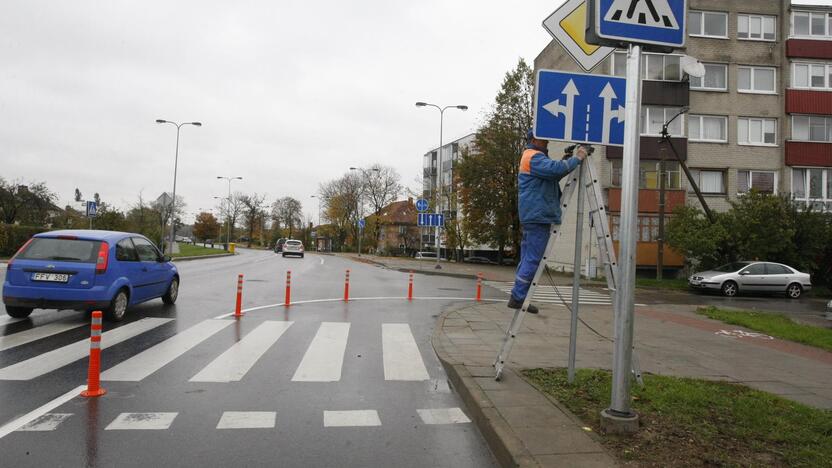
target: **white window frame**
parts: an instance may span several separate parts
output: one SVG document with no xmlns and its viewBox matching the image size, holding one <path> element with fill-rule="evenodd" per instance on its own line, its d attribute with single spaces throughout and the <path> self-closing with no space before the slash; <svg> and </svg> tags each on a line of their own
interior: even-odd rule
<svg viewBox="0 0 832 468">
<path fill-rule="evenodd" d="M 754 173 L 769 173 L 773 174 L 774 178 L 773 187 L 773 194 L 776 195 L 778 194 L 779 181 L 779 175 L 778 171 L 774 170 L 762 170 L 742 169 L 738 169 L 737 172 L 738 182 L 741 172 L 746 172 L 748 177 L 747 184 L 749 188 L 749 192 L 755 187 L 752 186 L 753 176 Z M 739 192 L 739 181 L 737 184 L 737 192 L 738 196 L 744 195 L 748 192 Z"/>
<path fill-rule="evenodd" d="M 737 92 L 747 94 L 757 94 L 776 95 L 778 94 L 777 89 L 778 89 L 777 82 L 777 67 L 741 65 L 737 67 L 736 81 L 737 79 Z M 772 71 L 774 75 L 773 80 L 774 89 L 771 91 L 754 89 L 755 85 L 755 78 L 756 70 L 768 70 Z M 740 74 L 742 69 L 746 69 L 750 70 L 750 83 L 752 87 L 751 89 L 741 89 L 739 86 Z"/>
<path fill-rule="evenodd" d="M 832 63 L 818 62 L 809 62 L 800 61 L 792 63 L 791 74 L 791 88 L 796 89 L 818 90 L 825 91 L 832 90 Z M 811 66 L 820 66 L 824 68 L 824 85 L 821 87 L 813 87 L 811 84 Z M 807 81 L 806 85 L 801 85 L 796 82 L 797 78 L 797 67 L 807 67 Z"/>
<path fill-rule="evenodd" d="M 687 117 L 688 128 L 687 135 L 690 142 L 721 143 L 728 143 L 728 116 L 710 115 L 702 115 L 692 114 Z M 707 139 L 702 137 L 703 133 L 703 122 L 705 118 L 714 118 L 721 119 L 724 123 L 724 139 L 715 140 L 713 139 Z M 693 135 L 690 130 L 690 124 L 694 119 L 699 120 L 699 135 Z"/>
<path fill-rule="evenodd" d="M 744 146 L 755 146 L 776 147 L 778 139 L 777 128 L 778 123 L 776 118 L 750 117 L 738 117 L 737 122 L 737 145 Z M 754 142 L 750 141 L 751 121 L 761 121 L 761 142 Z M 774 121 L 774 143 L 765 143 L 765 121 Z M 740 120 L 748 120 L 747 130 L 749 133 L 745 136 L 748 141 L 743 142 L 740 132 Z"/>
<path fill-rule="evenodd" d="M 804 115 L 800 114 L 791 116 L 791 141 L 811 142 L 818 143 L 832 143 L 832 116 L 822 115 Z M 823 119 L 825 123 L 824 133 L 826 140 L 811 140 L 811 119 Z M 797 132 L 795 128 L 795 119 L 809 118 L 809 126 L 807 130 L 809 137 L 806 139 L 800 139 L 796 137 Z"/>
<path fill-rule="evenodd" d="M 691 37 L 702 37 L 707 38 L 728 39 L 729 37 L 728 19 L 729 15 L 728 12 L 718 11 L 696 10 L 689 10 L 689 15 L 694 14 L 701 14 L 701 18 L 700 22 L 701 26 L 701 31 L 695 32 L 688 28 L 688 32 Z M 705 23 L 704 19 L 706 14 L 718 14 L 724 16 L 725 30 L 725 36 L 711 35 L 705 33 Z M 690 25 L 690 20 L 688 24 Z"/>
<path fill-rule="evenodd" d="M 794 38 L 820 40 L 827 40 L 832 39 L 832 30 L 830 30 L 830 17 L 832 13 L 829 13 L 820 11 L 794 10 L 790 17 L 791 22 L 790 27 L 790 37 Z M 808 15 L 809 19 L 809 29 L 808 34 L 797 34 L 795 30 L 795 15 Z M 824 21 L 824 35 L 814 35 L 811 31 L 812 17 L 816 15 L 819 16 L 825 16 L 827 21 Z"/>
<path fill-rule="evenodd" d="M 640 74 L 643 80 L 648 81 L 677 82 L 683 81 L 685 75 L 681 65 L 681 59 L 682 55 L 676 54 L 644 53 L 643 56 Z M 663 79 L 659 80 L 653 79 L 647 77 L 648 69 L 647 63 L 649 59 L 648 57 L 663 57 L 662 66 L 663 75 L 665 68 L 665 62 L 664 58 L 669 56 L 671 56 L 679 58 L 679 79 L 674 80 L 670 79 Z M 620 59 L 626 60 L 626 51 L 617 50 L 611 55 L 609 75 L 618 76 L 624 76 L 622 75 L 615 75 L 616 62 Z"/>
<path fill-rule="evenodd" d="M 808 204 L 816 204 L 821 205 L 824 211 L 832 211 L 832 194 L 829 189 L 829 179 L 832 178 L 832 169 L 825 167 L 792 167 L 790 174 L 790 189 L 789 193 L 794 200 Z M 810 197 L 809 174 L 810 170 L 822 170 L 821 187 L 822 198 L 814 198 Z M 794 183 L 795 170 L 799 170 L 804 171 L 803 180 L 805 195 L 803 198 L 796 197 Z"/>
<path fill-rule="evenodd" d="M 719 196 L 723 196 L 727 194 L 727 174 L 725 169 L 713 168 L 690 168 L 691 174 L 694 178 L 698 187 L 703 195 Z M 719 173 L 721 178 L 722 191 L 718 192 L 708 192 L 704 191 L 701 176 L 702 172 Z M 692 192 L 693 191 L 693 187 L 689 186 L 687 191 Z"/>
<path fill-rule="evenodd" d="M 719 66 L 723 68 L 724 72 L 724 79 L 725 87 L 721 88 L 714 88 L 705 86 L 705 78 L 704 76 L 700 78 L 702 86 L 693 86 L 693 82 L 689 81 L 690 85 L 690 90 L 703 91 L 711 91 L 724 92 L 728 91 L 728 64 L 724 63 L 703 63 L 704 66 Z M 694 77 L 690 77 L 690 80 L 694 80 Z"/>
<path fill-rule="evenodd" d="M 737 15 L 737 40 L 744 41 L 753 41 L 776 42 L 777 38 L 777 17 L 771 15 L 749 14 L 741 13 Z M 761 38 L 754 38 L 750 37 L 751 34 L 750 29 L 750 23 L 752 18 L 759 18 L 761 22 Z M 748 38 L 741 38 L 739 35 L 739 26 L 740 22 L 743 17 L 747 18 L 749 22 Z M 774 30 L 773 28 L 774 39 L 765 39 L 765 20 L 767 19 L 773 20 Z"/>
<path fill-rule="evenodd" d="M 642 112 L 646 114 L 646 119 L 643 121 L 641 116 L 639 116 L 640 124 L 640 136 L 660 136 L 660 133 L 649 133 L 649 124 L 651 111 L 655 112 L 656 110 L 661 109 L 663 112 L 663 118 L 662 122 L 666 122 L 682 109 L 680 107 L 666 106 L 642 105 Z M 685 115 L 683 114 L 675 119 L 680 122 L 679 127 L 681 130 L 681 134 L 670 133 L 670 137 L 685 137 L 686 131 L 686 122 Z M 668 110 L 673 111 L 668 115 Z"/>
</svg>

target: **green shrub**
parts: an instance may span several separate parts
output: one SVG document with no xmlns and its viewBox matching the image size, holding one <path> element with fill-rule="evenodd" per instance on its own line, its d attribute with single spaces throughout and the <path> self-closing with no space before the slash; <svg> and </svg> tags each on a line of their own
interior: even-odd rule
<svg viewBox="0 0 832 468">
<path fill-rule="evenodd" d="M 48 228 L 2 224 L 0 224 L 0 257 L 10 257 L 15 254 L 20 247 L 35 234 L 48 231 Z"/>
</svg>

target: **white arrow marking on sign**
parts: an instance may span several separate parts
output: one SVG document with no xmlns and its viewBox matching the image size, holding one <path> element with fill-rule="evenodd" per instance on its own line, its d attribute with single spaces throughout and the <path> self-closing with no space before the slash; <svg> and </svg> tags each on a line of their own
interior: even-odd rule
<svg viewBox="0 0 832 468">
<path fill-rule="evenodd" d="M 572 139 L 572 125 L 574 105 L 575 96 L 579 96 L 580 94 L 573 80 L 571 78 L 561 93 L 566 96 L 566 106 L 560 104 L 560 99 L 551 102 L 542 107 L 556 117 L 559 115 L 563 115 L 565 119 L 565 124 L 564 139 Z"/>
<path fill-rule="evenodd" d="M 610 82 L 608 82 L 599 96 L 604 100 L 604 108 L 602 132 L 602 143 L 609 143 L 610 139 L 610 134 L 611 120 L 615 119 L 620 122 L 624 122 L 625 110 L 624 106 L 619 106 L 618 109 L 612 110 L 612 100 L 617 99 L 617 96 Z"/>
<path fill-rule="evenodd" d="M 605 16 L 604 21 L 609 21 L 642 26 L 656 27 L 668 29 L 679 29 L 678 23 L 672 10 L 666 0 L 615 0 Z"/>
</svg>

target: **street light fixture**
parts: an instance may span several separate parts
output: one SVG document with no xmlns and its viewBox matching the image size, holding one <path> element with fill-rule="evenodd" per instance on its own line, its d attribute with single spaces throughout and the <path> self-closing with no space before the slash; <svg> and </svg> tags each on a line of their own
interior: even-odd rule
<svg viewBox="0 0 832 468">
<path fill-rule="evenodd" d="M 228 227 L 227 232 L 226 245 L 230 244 L 231 224 L 230 212 L 231 208 L 231 185 L 232 181 L 237 180 L 242 180 L 243 178 L 239 176 L 234 177 L 224 176 L 218 176 L 215 178 L 225 180 L 228 182 L 228 195 L 227 199 L 228 207 L 226 214 L 228 219 Z"/>
<path fill-rule="evenodd" d="M 437 150 L 437 173 L 436 177 L 438 188 L 434 188 L 435 196 L 436 210 L 441 210 L 440 204 L 441 202 L 441 193 L 443 185 L 441 180 L 442 172 L 442 158 L 443 136 L 444 111 L 450 108 L 453 108 L 465 111 L 469 110 L 467 105 L 458 105 L 442 107 L 438 105 L 419 101 L 415 105 L 418 107 L 433 107 L 439 110 L 440 114 L 440 139 L 439 146 Z M 436 264 L 434 269 L 441 269 L 440 260 L 440 227 L 437 225 L 435 232 Z"/>
<path fill-rule="evenodd" d="M 186 122 L 179 124 L 175 122 L 162 119 L 156 119 L 156 124 L 171 124 L 177 127 L 177 132 L 174 175 L 173 184 L 173 190 L 171 202 L 170 216 L 171 218 L 170 239 L 168 245 L 168 254 L 173 254 L 173 247 L 175 236 L 175 206 L 176 188 L 178 164 L 178 155 L 180 131 L 181 127 L 185 125 L 192 125 L 198 127 L 202 126 L 202 122 Z"/>
</svg>

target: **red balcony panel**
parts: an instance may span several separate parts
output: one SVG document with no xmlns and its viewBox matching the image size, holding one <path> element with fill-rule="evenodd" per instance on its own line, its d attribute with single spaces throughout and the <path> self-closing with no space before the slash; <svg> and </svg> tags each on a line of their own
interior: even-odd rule
<svg viewBox="0 0 832 468">
<path fill-rule="evenodd" d="M 786 165 L 793 166 L 807 166 L 832 167 L 832 143 L 821 143 L 797 141 L 786 141 L 786 158 L 785 156 Z"/>
<path fill-rule="evenodd" d="M 803 39 L 789 39 L 786 43 L 786 53 L 788 57 L 793 58 L 831 59 L 832 59 L 832 41 Z"/>
<path fill-rule="evenodd" d="M 653 189 L 639 189 L 639 213 L 658 213 L 659 209 L 659 199 L 660 191 Z M 665 212 L 669 214 L 678 206 L 685 204 L 686 196 L 685 190 L 665 189 Z M 615 213 L 621 211 L 621 188 L 608 188 L 608 212 Z"/>
<path fill-rule="evenodd" d="M 821 91 L 797 89 L 788 89 L 786 93 L 786 112 L 790 114 L 809 114 L 832 115 L 832 91 Z"/>
</svg>

